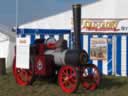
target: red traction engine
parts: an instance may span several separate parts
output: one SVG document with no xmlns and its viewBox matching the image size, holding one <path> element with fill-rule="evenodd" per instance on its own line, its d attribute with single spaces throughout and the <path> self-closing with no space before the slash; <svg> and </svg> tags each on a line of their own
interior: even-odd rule
<svg viewBox="0 0 128 96">
<path fill-rule="evenodd" d="M 31 45 L 30 54 L 30 68 L 29 70 L 25 69 L 16 68 L 16 58 L 14 58 L 13 67 L 13 72 L 17 83 L 22 86 L 31 85 L 34 80 L 36 76 L 40 76 L 50 78 L 54 78 L 56 75 L 58 78 L 58 83 L 63 91 L 67 93 L 71 93 L 76 91 L 80 83 L 81 83 L 83 87 L 89 90 L 93 90 L 96 89 L 100 82 L 100 76 L 99 72 L 97 68 L 94 64 L 88 64 L 88 54 L 84 50 L 80 48 L 80 16 L 81 6 L 79 5 L 75 5 L 73 6 L 74 22 L 74 48 L 72 49 L 67 48 L 67 44 L 66 40 L 63 39 L 63 37 L 60 37 L 58 41 L 51 37 L 46 40 L 40 40 L 42 39 L 35 40 L 35 43 L 32 47 Z"/>
</svg>

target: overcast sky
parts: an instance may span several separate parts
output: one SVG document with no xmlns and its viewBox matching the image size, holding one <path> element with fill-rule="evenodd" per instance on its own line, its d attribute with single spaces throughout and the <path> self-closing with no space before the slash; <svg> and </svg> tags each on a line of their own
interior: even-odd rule
<svg viewBox="0 0 128 96">
<path fill-rule="evenodd" d="M 68 10 L 71 10 L 72 7 L 72 3 L 73 4 L 79 3 L 83 5 L 92 3 L 97 0 L 17 0 L 18 2 L 18 23 L 19 25 L 32 21 L 39 19 L 48 17 L 49 16 L 57 14 Z M 11 27 L 15 26 L 16 22 L 16 0 L 0 0 L 0 24 L 3 24 L 8 26 Z"/>
</svg>

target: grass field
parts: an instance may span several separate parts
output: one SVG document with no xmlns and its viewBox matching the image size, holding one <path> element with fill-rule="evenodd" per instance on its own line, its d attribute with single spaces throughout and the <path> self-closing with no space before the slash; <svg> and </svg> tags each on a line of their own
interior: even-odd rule
<svg viewBox="0 0 128 96">
<path fill-rule="evenodd" d="M 80 86 L 77 92 L 72 94 L 65 94 L 60 88 L 57 83 L 54 83 L 50 84 L 46 81 L 37 80 L 32 84 L 34 85 L 30 86 L 22 87 L 16 84 L 14 79 L 12 73 L 10 73 L 4 76 L 0 76 L 0 96 L 128 96 L 128 78 L 126 77 L 120 77 L 104 76 L 102 79 L 102 80 L 101 84 L 96 91 L 88 91 L 84 89 Z"/>
</svg>

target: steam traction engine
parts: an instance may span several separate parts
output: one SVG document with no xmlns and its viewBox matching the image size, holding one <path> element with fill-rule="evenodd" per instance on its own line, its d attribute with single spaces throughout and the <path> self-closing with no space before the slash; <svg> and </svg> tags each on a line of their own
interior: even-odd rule
<svg viewBox="0 0 128 96">
<path fill-rule="evenodd" d="M 13 71 L 16 81 L 19 85 L 24 86 L 28 85 L 32 83 L 35 76 L 41 76 L 45 77 L 52 78 L 55 76 L 58 76 L 58 83 L 63 91 L 67 93 L 70 93 L 75 92 L 78 87 L 78 85 L 81 83 L 85 89 L 93 90 L 96 89 L 100 82 L 100 76 L 99 72 L 97 68 L 94 64 L 88 64 L 88 55 L 85 50 L 81 49 L 80 44 L 80 28 L 81 10 L 81 6 L 79 5 L 73 5 L 73 13 L 74 19 L 73 17 L 74 25 L 74 48 L 72 49 L 67 48 L 67 41 L 63 39 L 63 36 L 60 36 L 59 40 L 57 41 L 53 38 L 52 37 L 47 39 L 48 40 L 40 39 L 35 40 L 35 42 L 30 48 L 30 69 L 26 69 L 18 68 L 16 66 L 16 55 L 13 62 Z"/>
</svg>

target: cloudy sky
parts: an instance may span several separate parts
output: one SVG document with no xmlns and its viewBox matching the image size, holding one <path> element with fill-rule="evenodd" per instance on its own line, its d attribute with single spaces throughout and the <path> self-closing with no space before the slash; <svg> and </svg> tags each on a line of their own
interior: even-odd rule
<svg viewBox="0 0 128 96">
<path fill-rule="evenodd" d="M 19 25 L 32 21 L 39 19 L 46 18 L 48 16 L 54 15 L 60 13 L 65 12 L 63 11 L 71 10 L 72 6 L 72 4 L 74 4 L 79 3 L 83 5 L 93 3 L 97 0 L 17 0 L 18 2 L 18 6 L 17 11 L 18 9 L 18 15 L 16 15 L 16 0 L 0 0 L 0 24 L 3 24 L 7 26 L 11 27 L 15 26 L 16 22 L 16 16 L 18 16 L 17 19 L 18 17 L 18 25 Z"/>
</svg>

